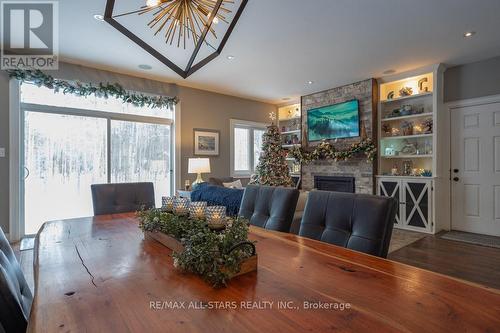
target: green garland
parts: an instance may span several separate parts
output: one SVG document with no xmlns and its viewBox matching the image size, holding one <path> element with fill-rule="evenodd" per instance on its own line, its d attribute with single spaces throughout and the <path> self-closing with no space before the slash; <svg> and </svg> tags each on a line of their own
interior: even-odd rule
<svg viewBox="0 0 500 333">
<path fill-rule="evenodd" d="M 373 161 L 375 158 L 377 149 L 370 139 L 363 139 L 362 141 L 352 144 L 350 148 L 347 150 L 338 151 L 330 142 L 323 141 L 311 151 L 306 151 L 300 147 L 296 147 L 292 149 L 289 155 L 301 163 L 308 164 L 314 161 L 319 160 L 332 159 L 336 161 L 345 161 L 351 158 L 355 155 L 362 153 L 366 155 L 368 161 Z"/>
<path fill-rule="evenodd" d="M 142 94 L 138 94 L 126 91 L 119 83 L 100 83 L 96 86 L 90 83 L 71 82 L 63 80 L 57 79 L 39 70 L 22 70 L 16 69 L 14 70 L 7 70 L 9 76 L 23 82 L 27 82 L 32 83 L 38 86 L 44 86 L 57 92 L 61 91 L 65 94 L 74 94 L 78 96 L 85 97 L 92 95 L 107 98 L 111 96 L 122 100 L 123 103 L 130 103 L 138 107 L 142 107 L 147 106 L 153 108 L 171 108 L 180 101 L 176 97 L 154 96 L 150 96 Z"/>
<path fill-rule="evenodd" d="M 136 213 L 140 221 L 139 227 L 142 231 L 161 232 L 171 236 L 180 241 L 184 246 L 184 252 L 173 254 L 174 266 L 186 272 L 197 274 L 215 287 L 222 287 L 226 285 L 232 275 L 239 272 L 241 263 L 252 255 L 253 249 L 247 246 L 232 250 L 235 245 L 248 241 L 248 221 L 242 218 L 233 219 L 227 228 L 221 232 L 215 232 L 208 228 L 206 221 L 197 219 L 193 219 L 186 216 L 180 216 L 165 212 L 159 209 L 152 209 Z"/>
</svg>

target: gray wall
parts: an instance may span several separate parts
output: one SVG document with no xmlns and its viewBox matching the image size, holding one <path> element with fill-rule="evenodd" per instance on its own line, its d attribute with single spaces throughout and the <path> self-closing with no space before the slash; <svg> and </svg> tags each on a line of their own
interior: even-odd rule
<svg viewBox="0 0 500 333">
<path fill-rule="evenodd" d="M 447 102 L 458 100 L 481 97 L 500 94 L 500 57 L 490 59 L 473 63 L 458 66 L 447 69 L 444 75 L 444 101 Z"/>
<path fill-rule="evenodd" d="M 274 105 L 259 102 L 180 86 L 173 84 L 150 80 L 109 72 L 76 65 L 61 63 L 59 71 L 50 73 L 55 77 L 86 82 L 118 82 L 127 89 L 149 93 L 171 96 L 178 96 L 181 100 L 181 174 L 182 185 L 185 179 L 194 180 L 195 175 L 187 175 L 187 159 L 193 155 L 193 128 L 215 129 L 221 131 L 220 146 L 220 156 L 211 158 L 212 175 L 204 175 L 206 180 L 210 176 L 229 176 L 230 166 L 229 127 L 230 118 L 262 122 L 267 122 L 269 112 L 278 110 Z M 0 71 L 0 147 L 5 147 L 8 157 L 9 137 L 9 78 L 5 72 Z M 0 225 L 8 233 L 9 205 L 9 158 L 0 158 Z"/>
</svg>

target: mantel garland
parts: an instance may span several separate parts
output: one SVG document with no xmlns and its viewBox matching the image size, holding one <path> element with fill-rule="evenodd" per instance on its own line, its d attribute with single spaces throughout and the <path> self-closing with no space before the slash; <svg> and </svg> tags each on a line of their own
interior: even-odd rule
<svg viewBox="0 0 500 333">
<path fill-rule="evenodd" d="M 252 247 L 238 247 L 243 243 L 249 243 L 248 239 L 249 221 L 240 217 L 232 219 L 224 231 L 218 232 L 211 230 L 207 225 L 206 221 L 186 216 L 180 216 L 157 209 L 139 211 L 137 215 L 140 221 L 139 228 L 144 232 L 160 232 L 168 235 L 180 241 L 185 248 L 181 253 L 173 252 L 174 266 L 182 271 L 197 274 L 217 288 L 226 286 L 232 274 L 237 273 L 243 261 L 252 256 Z"/>
<path fill-rule="evenodd" d="M 85 97 L 92 95 L 102 98 L 107 98 L 111 96 L 122 100 L 123 103 L 130 103 L 137 107 L 142 107 L 147 106 L 153 108 L 171 108 L 180 101 L 177 97 L 155 96 L 133 93 L 126 90 L 118 83 L 99 83 L 97 86 L 90 83 L 71 82 L 55 78 L 39 70 L 24 70 L 16 69 L 14 70 L 7 70 L 9 76 L 22 82 L 26 82 L 52 89 L 56 92 L 62 91 L 63 94 L 74 94 L 78 96 Z"/>
<path fill-rule="evenodd" d="M 376 154 L 377 148 L 370 139 L 363 139 L 362 141 L 352 144 L 347 150 L 337 151 L 333 144 L 327 141 L 323 141 L 311 151 L 307 151 L 300 147 L 295 147 L 290 151 L 289 155 L 298 161 L 303 164 L 308 164 L 314 161 L 319 160 L 332 159 L 335 161 L 346 161 L 356 155 L 362 153 L 366 154 L 367 162 L 374 161 Z"/>
</svg>

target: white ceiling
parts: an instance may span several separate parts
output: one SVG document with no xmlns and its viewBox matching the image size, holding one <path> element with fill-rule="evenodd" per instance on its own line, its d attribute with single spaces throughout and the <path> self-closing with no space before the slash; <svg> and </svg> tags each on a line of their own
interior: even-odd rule
<svg viewBox="0 0 500 333">
<path fill-rule="evenodd" d="M 96 14 L 103 14 L 106 0 L 64 0 L 60 2 L 60 55 L 62 60 L 207 90 L 279 104 L 286 98 L 293 98 L 372 77 L 380 77 L 385 70 L 393 69 L 399 72 L 439 62 L 454 65 L 476 61 L 500 55 L 500 0 L 250 0 L 227 44 L 222 55 L 184 81 L 176 74 L 106 23 L 97 21 L 92 17 Z M 478 32 L 473 38 L 465 39 L 463 33 L 470 30 Z M 138 64 L 150 64 L 154 70 L 145 71 L 138 68 Z M 120 0 L 141 3 L 145 0 Z M 234 55 L 236 59 L 229 61 L 227 55 Z M 314 80 L 312 86 L 306 83 Z"/>
</svg>

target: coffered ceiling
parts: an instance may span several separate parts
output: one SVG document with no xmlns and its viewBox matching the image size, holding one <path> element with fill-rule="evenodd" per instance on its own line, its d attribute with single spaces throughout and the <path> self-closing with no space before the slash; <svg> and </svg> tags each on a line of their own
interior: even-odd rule
<svg viewBox="0 0 500 333">
<path fill-rule="evenodd" d="M 286 98 L 292 98 L 372 77 L 381 77 L 386 70 L 403 71 L 438 62 L 454 65 L 481 60 L 500 55 L 500 0 L 250 0 L 224 50 L 223 54 L 187 79 L 183 79 L 106 23 L 94 19 L 94 15 L 104 13 L 106 0 L 60 0 L 60 55 L 62 60 L 207 90 L 279 104 Z M 468 31 L 478 32 L 469 39 L 462 36 Z M 115 0 L 128 2 L 135 1 L 139 7 L 145 0 Z M 138 65 L 151 65 L 151 70 L 140 69 Z"/>
</svg>

